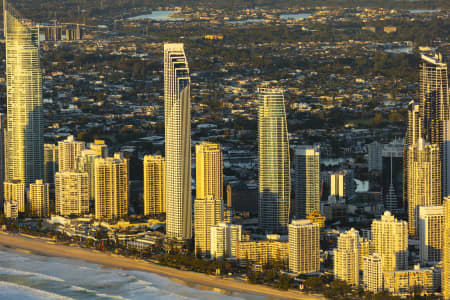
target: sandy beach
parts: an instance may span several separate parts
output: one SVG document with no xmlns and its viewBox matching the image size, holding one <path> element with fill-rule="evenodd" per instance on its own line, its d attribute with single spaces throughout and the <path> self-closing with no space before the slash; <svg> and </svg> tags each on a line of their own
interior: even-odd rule
<svg viewBox="0 0 450 300">
<path fill-rule="evenodd" d="M 209 287 L 251 294 L 264 296 L 268 299 L 326 299 L 317 295 L 310 295 L 295 291 L 282 291 L 261 285 L 254 285 L 230 279 L 224 279 L 204 274 L 194 272 L 178 270 L 173 268 L 162 266 L 144 261 L 86 249 L 48 243 L 43 239 L 26 237 L 14 234 L 0 233 L 0 245 L 26 250 L 38 254 L 83 260 L 89 262 L 112 268 L 145 271 L 168 277 L 191 284 L 197 284 Z"/>
</svg>

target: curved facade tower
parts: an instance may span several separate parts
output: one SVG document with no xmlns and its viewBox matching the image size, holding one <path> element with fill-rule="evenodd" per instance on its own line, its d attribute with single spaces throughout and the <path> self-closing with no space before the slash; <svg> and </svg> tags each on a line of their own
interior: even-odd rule
<svg viewBox="0 0 450 300">
<path fill-rule="evenodd" d="M 192 239 L 192 213 L 191 190 L 191 153 L 190 130 L 190 81 L 189 70 L 183 44 L 177 43 L 164 44 L 164 71 L 165 125 L 165 148 L 166 170 L 166 233 L 167 237 L 180 240 Z"/>
<path fill-rule="evenodd" d="M 6 181 L 19 180 L 26 184 L 34 183 L 36 179 L 43 179 L 43 129 L 44 123 L 42 105 L 42 77 L 39 59 L 39 28 L 30 21 L 22 18 L 8 2 L 4 0 L 4 30 L 6 42 L 6 68 L 7 90 L 7 113 L 6 152 Z"/>
<path fill-rule="evenodd" d="M 290 164 L 289 145 L 283 92 L 281 89 L 261 88 L 258 91 L 258 120 L 259 142 L 259 217 L 260 227 L 268 233 L 286 233 L 289 219 L 291 185 L 290 172 Z"/>
<path fill-rule="evenodd" d="M 445 121 L 450 119 L 450 100 L 448 90 L 448 81 L 447 64 L 443 62 L 441 54 L 436 54 L 432 56 L 421 55 L 422 62 L 420 66 L 419 86 L 420 108 L 420 116 L 422 119 L 424 129 L 423 132 L 424 138 L 431 143 L 441 145 L 443 141 L 443 126 Z"/>
<path fill-rule="evenodd" d="M 440 155 L 442 162 L 442 196 L 445 197 L 450 194 L 450 170 L 448 166 L 448 162 L 450 158 L 450 135 L 449 131 L 450 127 L 450 99 L 448 89 L 448 74 L 447 65 L 443 60 L 441 54 L 435 53 L 433 56 L 421 55 L 419 83 L 420 115 L 422 119 L 423 129 L 423 138 L 433 144 L 437 144 L 440 149 Z"/>
</svg>

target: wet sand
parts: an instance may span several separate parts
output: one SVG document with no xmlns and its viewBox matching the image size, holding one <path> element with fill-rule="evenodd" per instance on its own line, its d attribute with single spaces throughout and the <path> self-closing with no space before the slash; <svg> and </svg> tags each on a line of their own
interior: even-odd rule
<svg viewBox="0 0 450 300">
<path fill-rule="evenodd" d="M 268 299 L 326 299 L 318 295 L 311 295 L 297 291 L 282 291 L 261 285 L 255 285 L 231 279 L 225 279 L 200 273 L 179 270 L 177 269 L 159 265 L 144 261 L 92 250 L 50 243 L 44 239 L 25 237 L 21 235 L 4 233 L 0 233 L 0 245 L 30 251 L 34 253 L 50 256 L 54 256 L 75 259 L 80 259 L 89 262 L 112 268 L 143 271 L 154 273 L 163 276 L 179 280 L 188 284 L 202 285 L 202 286 L 244 293 L 264 296 Z"/>
</svg>

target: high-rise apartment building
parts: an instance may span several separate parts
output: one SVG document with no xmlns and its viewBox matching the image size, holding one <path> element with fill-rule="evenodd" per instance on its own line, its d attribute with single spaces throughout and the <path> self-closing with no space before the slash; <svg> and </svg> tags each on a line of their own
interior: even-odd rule
<svg viewBox="0 0 450 300">
<path fill-rule="evenodd" d="M 58 170 L 58 146 L 54 144 L 44 144 L 44 181 L 45 183 L 54 184 L 54 178 L 55 174 Z"/>
<path fill-rule="evenodd" d="M 442 163 L 442 181 L 443 197 L 447 196 L 450 192 L 450 177 L 449 156 L 450 135 L 449 131 L 450 123 L 450 100 L 448 82 L 448 75 L 447 64 L 443 62 L 442 55 L 436 53 L 434 56 L 421 55 L 419 83 L 420 115 L 423 121 L 423 130 L 424 138 L 432 144 L 436 144 L 440 147 Z"/>
<path fill-rule="evenodd" d="M 408 226 L 406 221 L 397 220 L 388 210 L 382 215 L 380 220 L 374 220 L 371 227 L 372 231 L 372 240 L 374 249 L 374 253 L 380 254 L 382 259 L 383 271 L 389 271 L 402 270 L 408 268 Z"/>
<path fill-rule="evenodd" d="M 308 220 L 293 220 L 289 226 L 289 270 L 292 272 L 302 274 L 316 272 L 320 270 L 320 232 L 319 225 L 315 223 L 312 223 Z"/>
<path fill-rule="evenodd" d="M 372 255 L 374 252 L 372 240 L 369 240 L 371 239 L 361 237 L 359 243 L 359 257 L 360 271 L 364 271 L 364 257 L 367 256 Z"/>
<path fill-rule="evenodd" d="M 448 89 L 448 77 L 447 64 L 443 62 L 442 55 L 437 53 L 430 56 L 426 55 L 422 55 L 419 73 L 419 99 L 420 103 L 419 110 L 419 121 L 421 137 L 431 144 L 435 144 L 439 147 L 440 157 L 442 161 L 441 176 L 442 195 L 447 196 L 450 179 L 450 170 L 448 161 L 449 155 L 450 136 L 448 129 L 450 126 L 450 99 Z"/>
<path fill-rule="evenodd" d="M 441 164 L 438 145 L 426 143 L 423 139 L 420 139 L 416 144 L 409 147 L 408 152 L 408 192 L 408 224 L 409 234 L 413 236 L 417 236 L 417 229 L 418 207 L 421 206 L 426 206 L 441 205 Z"/>
<path fill-rule="evenodd" d="M 5 180 L 5 176 L 6 172 L 5 167 L 5 152 L 6 148 L 5 147 L 6 143 L 5 134 L 7 125 L 6 122 L 6 115 L 2 113 L 0 113 L 0 195 L 3 195 L 3 183 Z M 0 203 L 0 207 L 2 207 L 3 201 L 1 198 Z"/>
<path fill-rule="evenodd" d="M 341 201 L 349 199 L 353 196 L 354 191 L 355 187 L 353 175 L 353 170 L 340 170 L 330 175 L 330 195 L 335 197 L 335 199 Z"/>
<path fill-rule="evenodd" d="M 211 234 L 211 242 L 210 251 L 212 259 L 237 258 L 237 248 L 238 242 L 240 242 L 242 238 L 242 226 L 238 225 L 230 224 L 223 222 L 210 228 Z"/>
<path fill-rule="evenodd" d="M 25 184 L 20 180 L 14 180 L 10 181 L 5 181 L 3 185 L 4 185 L 4 200 L 7 201 L 13 201 L 17 202 L 18 210 L 19 213 L 25 213 L 26 211 L 27 205 L 25 195 Z"/>
<path fill-rule="evenodd" d="M 203 142 L 195 147 L 196 151 L 196 199 L 203 199 L 212 194 L 217 199 L 223 199 L 223 161 L 221 148 L 219 144 L 206 142 Z"/>
<path fill-rule="evenodd" d="M 97 155 L 103 158 L 107 158 L 108 156 L 108 148 L 104 140 L 94 140 L 94 142 L 89 144 L 89 148 L 97 153 Z"/>
<path fill-rule="evenodd" d="M 295 153 L 295 204 L 294 202 L 295 211 L 294 215 L 296 219 L 304 219 L 312 213 L 320 210 L 320 154 L 318 146 L 301 146 L 296 148 Z"/>
<path fill-rule="evenodd" d="M 447 300 L 450 299 L 450 197 L 446 197 L 444 200 L 444 224 L 442 254 L 441 288 L 442 292 L 443 299 Z"/>
<path fill-rule="evenodd" d="M 29 198 L 31 210 L 31 215 L 37 217 L 44 218 L 49 216 L 49 184 L 43 182 L 42 178 L 41 180 L 36 180 L 35 183 L 30 184 L 29 194 Z"/>
<path fill-rule="evenodd" d="M 286 119 L 285 106 L 283 92 L 281 89 L 268 88 L 258 88 L 258 126 L 259 148 L 259 197 L 258 208 L 259 224 L 262 229 L 270 233 L 286 233 L 289 220 L 291 185 L 290 172 L 290 163 L 289 144 Z"/>
<path fill-rule="evenodd" d="M 403 160 L 403 207 L 407 207 L 408 195 L 408 178 L 409 174 L 408 165 L 408 155 L 409 147 L 415 145 L 419 140 L 422 136 L 422 131 L 423 131 L 421 118 L 420 117 L 420 106 L 412 101 L 408 104 L 408 123 L 404 141 Z"/>
<path fill-rule="evenodd" d="M 441 148 L 442 174 L 442 191 L 443 197 L 450 196 L 450 168 L 448 165 L 450 162 L 450 120 L 443 121 L 443 140 Z"/>
<path fill-rule="evenodd" d="M 378 293 L 383 291 L 383 278 L 382 261 L 382 257 L 379 253 L 375 253 L 364 257 L 363 285 L 365 290 L 370 291 L 374 293 Z"/>
<path fill-rule="evenodd" d="M 4 31 L 6 50 L 6 88 L 7 102 L 6 159 L 6 181 L 19 180 L 27 185 L 43 177 L 43 132 L 44 122 L 42 102 L 42 73 L 40 68 L 39 49 L 39 31 L 38 26 L 21 16 L 10 3 L 4 0 Z"/>
<path fill-rule="evenodd" d="M 441 256 L 443 239 L 444 221 L 444 210 L 442 205 L 437 206 L 418 206 L 418 233 L 420 245 L 419 251 L 420 255 L 420 260 L 422 264 L 438 264 L 441 260 Z"/>
<path fill-rule="evenodd" d="M 74 136 L 68 136 L 66 140 L 60 141 L 58 143 L 58 168 L 60 172 L 65 171 L 69 171 L 77 169 L 77 157 L 81 155 L 81 153 L 85 148 L 85 143 L 82 141 L 76 141 Z"/>
<path fill-rule="evenodd" d="M 398 211 L 403 205 L 403 146 L 404 148 L 402 140 L 395 140 L 388 144 L 384 145 L 382 152 L 382 195 L 385 209 L 394 212 Z"/>
<path fill-rule="evenodd" d="M 168 238 L 183 240 L 192 238 L 192 213 L 191 190 L 191 156 L 190 125 L 190 78 L 188 65 L 184 50 L 184 45 L 179 43 L 170 43 L 164 45 L 164 74 L 165 140 L 166 178 L 166 234 Z"/>
<path fill-rule="evenodd" d="M 353 286 L 359 286 L 359 271 L 360 267 L 359 260 L 359 245 L 360 239 L 359 232 L 353 228 L 339 235 L 337 242 L 337 247 L 334 251 L 334 275 L 336 279 L 342 280 Z"/>
<path fill-rule="evenodd" d="M 70 216 L 72 215 L 81 216 L 89 213 L 89 178 L 88 173 L 77 170 L 57 172 L 55 176 L 55 210 L 57 215 L 64 216 Z"/>
<path fill-rule="evenodd" d="M 128 161 L 124 158 L 122 153 L 115 153 L 113 157 L 95 159 L 95 215 L 96 219 L 112 220 L 120 218 L 128 214 Z"/>
<path fill-rule="evenodd" d="M 166 181 L 166 164 L 165 159 L 161 156 L 156 156 L 146 155 L 144 158 L 144 164 L 143 168 L 144 172 L 144 214 L 147 215 L 160 214 L 166 212 L 166 191 L 165 187 Z"/>
<path fill-rule="evenodd" d="M 195 243 L 195 252 L 202 254 L 208 257 L 210 256 L 211 236 L 210 230 L 211 226 L 215 226 L 223 221 L 223 200 L 215 198 L 212 194 L 203 199 L 195 199 L 194 204 L 194 221 Z"/>
<path fill-rule="evenodd" d="M 86 149 L 81 151 L 80 155 L 76 159 L 76 169 L 82 172 L 86 172 L 88 175 L 88 180 L 89 200 L 95 200 L 95 160 L 102 157 L 97 152 L 91 149 Z"/>
<path fill-rule="evenodd" d="M 441 147 L 443 140 L 443 122 L 450 119 L 450 100 L 448 90 L 448 79 L 447 64 L 443 62 L 442 55 L 436 54 L 433 56 L 422 55 L 421 59 L 419 79 L 420 116 L 422 120 L 423 130 L 423 137 L 432 144 L 437 144 Z"/>
<path fill-rule="evenodd" d="M 369 171 L 381 171 L 382 167 L 382 154 L 383 146 L 385 146 L 377 141 L 375 141 L 367 145 L 368 151 L 368 167 Z"/>
</svg>

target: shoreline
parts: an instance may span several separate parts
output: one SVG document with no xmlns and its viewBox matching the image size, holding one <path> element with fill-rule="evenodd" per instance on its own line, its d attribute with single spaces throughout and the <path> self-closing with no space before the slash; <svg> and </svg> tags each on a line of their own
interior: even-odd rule
<svg viewBox="0 0 450 300">
<path fill-rule="evenodd" d="M 169 267 L 159 265 L 146 261 L 95 251 L 88 249 L 48 243 L 46 240 L 38 237 L 27 237 L 20 235 L 0 232 L 0 245 L 28 251 L 37 254 L 83 260 L 104 267 L 128 270 L 134 270 L 148 272 L 173 279 L 179 280 L 188 284 L 201 285 L 206 287 L 222 289 L 228 291 L 264 296 L 269 299 L 284 299 L 288 300 L 297 299 L 325 299 L 323 296 L 306 294 L 299 291 L 282 291 L 267 286 L 259 285 L 255 285 L 230 279 L 224 279 L 209 275 L 188 271 L 184 271 Z"/>
</svg>

